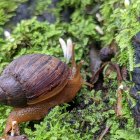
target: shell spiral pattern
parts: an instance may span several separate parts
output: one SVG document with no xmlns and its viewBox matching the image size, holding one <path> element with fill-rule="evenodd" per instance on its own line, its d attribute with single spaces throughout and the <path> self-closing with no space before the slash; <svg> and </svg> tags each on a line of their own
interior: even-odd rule
<svg viewBox="0 0 140 140">
<path fill-rule="evenodd" d="M 42 54 L 33 54 L 29 55 L 26 55 L 19 58 L 10 63 L 7 68 L 3 71 L 0 81 L 0 90 L 5 93 L 5 96 L 3 99 L 3 102 L 8 105 L 19 107 L 26 106 L 29 101 L 37 98 L 40 96 L 46 95 L 48 94 L 49 96 L 49 92 L 54 90 L 58 85 L 66 85 L 68 81 L 68 78 L 70 74 L 70 70 L 68 66 L 63 62 L 56 58 L 55 57 Z M 0 97 L 4 96 L 3 93 Z M 5 80 L 6 82 L 3 81 Z"/>
</svg>

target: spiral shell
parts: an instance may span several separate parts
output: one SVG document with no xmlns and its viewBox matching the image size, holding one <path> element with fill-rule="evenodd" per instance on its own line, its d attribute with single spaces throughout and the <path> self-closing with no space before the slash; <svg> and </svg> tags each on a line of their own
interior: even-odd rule
<svg viewBox="0 0 140 140">
<path fill-rule="evenodd" d="M 19 107 L 28 105 L 29 102 L 30 104 L 30 101 L 37 100 L 37 102 L 40 102 L 49 98 L 50 98 L 60 92 L 68 82 L 68 78 L 70 74 L 70 70 L 68 66 L 63 62 L 56 58 L 55 57 L 42 54 L 33 54 L 29 55 L 26 55 L 19 58 L 10 63 L 7 68 L 3 71 L 2 75 L 0 78 L 0 89 L 5 93 L 6 97 L 3 98 L 6 100 L 6 104 L 13 106 Z M 4 96 L 3 94 L 1 95 L 0 93 L 0 97 Z"/>
</svg>

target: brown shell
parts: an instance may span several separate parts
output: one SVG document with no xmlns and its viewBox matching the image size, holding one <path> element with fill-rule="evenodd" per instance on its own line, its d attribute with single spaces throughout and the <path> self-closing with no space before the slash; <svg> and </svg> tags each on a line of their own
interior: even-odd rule
<svg viewBox="0 0 140 140">
<path fill-rule="evenodd" d="M 22 95 L 21 97 L 21 101 L 18 97 L 18 100 L 22 102 L 23 99 L 24 103 L 18 103 L 20 104 L 15 106 L 21 106 L 29 104 L 33 104 L 47 99 L 55 95 L 62 90 L 67 83 L 68 82 L 69 72 L 70 71 L 67 65 L 55 57 L 42 54 L 32 54 L 30 55 L 26 55 L 19 58 L 10 63 L 8 67 L 3 71 L 3 76 L 7 76 L 8 75 L 13 77 L 18 84 L 16 85 L 18 86 L 13 89 L 19 89 L 17 93 L 17 90 L 16 90 L 16 94 L 20 94 L 20 93 L 24 94 L 24 95 L 26 99 L 26 104 L 25 102 L 25 98 L 24 100 Z M 2 89 L 6 90 L 3 85 Z M 19 83 L 21 87 L 22 88 L 19 88 Z"/>
</svg>

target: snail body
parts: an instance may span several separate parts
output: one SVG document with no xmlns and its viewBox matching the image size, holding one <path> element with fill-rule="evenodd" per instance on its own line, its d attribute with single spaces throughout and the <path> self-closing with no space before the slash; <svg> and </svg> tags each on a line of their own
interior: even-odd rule
<svg viewBox="0 0 140 140">
<path fill-rule="evenodd" d="M 69 46 L 72 47 L 72 63 L 70 67 L 65 63 L 55 57 L 43 54 L 35 54 L 25 55 L 21 57 L 16 59 L 8 65 L 6 69 L 5 69 L 0 77 L 0 103 L 14 107 L 14 109 L 9 115 L 4 133 L 7 134 L 12 130 L 11 122 L 15 121 L 18 123 L 34 120 L 38 120 L 42 118 L 47 114 L 49 109 L 55 106 L 66 102 L 70 102 L 76 95 L 82 86 L 83 82 L 80 71 L 81 64 L 77 65 L 74 58 L 74 49 L 71 41 Z"/>
</svg>

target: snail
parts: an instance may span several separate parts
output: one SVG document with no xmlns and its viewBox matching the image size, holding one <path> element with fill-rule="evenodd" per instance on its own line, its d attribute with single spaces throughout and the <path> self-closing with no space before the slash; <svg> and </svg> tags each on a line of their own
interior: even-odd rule
<svg viewBox="0 0 140 140">
<path fill-rule="evenodd" d="M 68 66 L 68 64 L 63 62 L 56 57 L 44 54 L 30 54 L 22 56 L 12 61 L 4 70 L 0 78 L 0 103 L 10 106 L 14 107 L 13 111 L 10 114 L 7 120 L 6 127 L 4 133 L 5 135 L 9 134 L 12 129 L 12 122 L 15 121 L 19 124 L 19 123 L 33 120 L 39 120 L 44 117 L 48 113 L 49 109 L 57 105 L 64 103 L 69 102 L 75 97 L 77 93 L 81 88 L 83 84 L 91 85 L 85 82 L 82 78 L 80 73 L 81 63 L 76 64 L 74 54 L 74 46 L 71 39 L 67 39 L 67 45 L 63 39 L 59 39 L 61 45 L 64 53 L 64 57 L 69 61 L 71 58 L 71 67 Z"/>
</svg>

